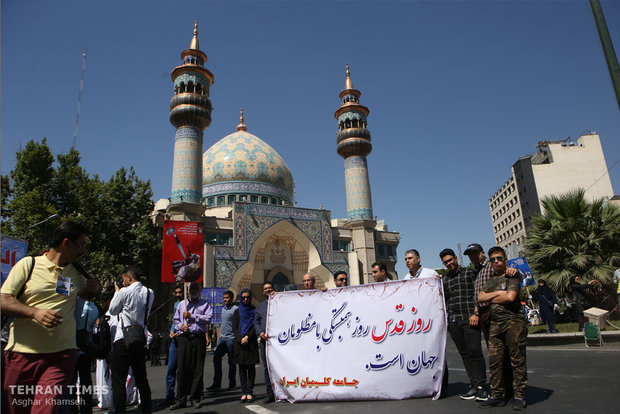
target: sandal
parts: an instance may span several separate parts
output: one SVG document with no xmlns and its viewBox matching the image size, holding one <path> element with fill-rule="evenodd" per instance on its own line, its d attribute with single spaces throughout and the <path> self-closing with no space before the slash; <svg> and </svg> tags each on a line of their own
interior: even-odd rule
<svg viewBox="0 0 620 414">
<path fill-rule="evenodd" d="M 247 397 L 246 395 L 242 395 L 240 401 L 242 403 L 243 403 L 247 402 Z"/>
<path fill-rule="evenodd" d="M 254 400 L 253 399 L 252 395 L 247 395 L 247 397 L 246 402 L 250 403 Z"/>
</svg>

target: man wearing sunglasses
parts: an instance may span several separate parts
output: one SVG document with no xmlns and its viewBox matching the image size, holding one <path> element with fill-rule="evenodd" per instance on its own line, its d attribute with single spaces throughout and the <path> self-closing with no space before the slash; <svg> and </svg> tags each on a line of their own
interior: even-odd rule
<svg viewBox="0 0 620 414">
<path fill-rule="evenodd" d="M 347 273 L 344 271 L 339 271 L 334 274 L 334 282 L 336 287 L 346 287 L 347 285 Z"/>
<path fill-rule="evenodd" d="M 460 267 L 455 252 L 451 249 L 443 249 L 439 255 L 448 272 L 443 278 L 446 305 L 448 316 L 448 331 L 458 350 L 470 381 L 470 390 L 459 397 L 464 400 L 486 401 L 488 397 L 486 389 L 486 366 L 481 345 L 481 333 L 478 321 L 478 314 L 475 310 L 476 306 L 476 299 L 474 295 L 474 283 L 476 276 L 475 269 Z"/>
<path fill-rule="evenodd" d="M 526 407 L 525 396 L 525 390 L 527 382 L 526 360 L 527 324 L 521 306 L 519 295 L 521 280 L 520 273 L 512 277 L 508 276 L 506 265 L 507 259 L 505 251 L 500 246 L 494 246 L 488 252 L 490 261 L 496 274 L 489 279 L 478 296 L 478 301 L 490 303 L 490 330 L 488 346 L 489 350 L 489 358 L 491 398 L 480 404 L 481 408 L 505 406 L 504 366 L 503 362 L 505 353 L 509 355 L 514 377 L 512 389 L 514 393 L 513 409 L 522 410 Z"/>
</svg>

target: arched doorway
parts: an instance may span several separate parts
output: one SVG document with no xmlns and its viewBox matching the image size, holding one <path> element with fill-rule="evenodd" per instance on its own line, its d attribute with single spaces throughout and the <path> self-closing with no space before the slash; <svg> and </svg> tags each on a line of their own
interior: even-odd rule
<svg viewBox="0 0 620 414">
<path fill-rule="evenodd" d="M 286 291 L 297 290 L 297 286 L 295 284 L 291 284 L 288 277 L 282 273 L 278 271 L 273 277 L 272 281 L 275 291 Z"/>
</svg>

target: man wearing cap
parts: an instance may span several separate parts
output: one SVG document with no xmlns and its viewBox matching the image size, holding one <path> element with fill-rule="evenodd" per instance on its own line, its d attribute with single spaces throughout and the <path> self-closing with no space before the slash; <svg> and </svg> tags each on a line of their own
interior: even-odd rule
<svg viewBox="0 0 620 414">
<path fill-rule="evenodd" d="M 490 302 L 478 302 L 478 296 L 491 277 L 496 276 L 491 262 L 487 258 L 481 245 L 477 243 L 470 243 L 467 247 L 464 253 L 468 256 L 477 273 L 475 284 L 475 298 L 477 305 L 475 310 L 479 318 L 479 325 L 485 339 L 488 348 L 489 343 L 490 321 Z M 506 395 L 509 399 L 512 395 L 512 370 L 510 360 L 507 355 L 504 359 L 504 382 L 506 385 Z M 518 271 L 514 268 L 506 268 L 506 275 L 512 277 L 516 275 Z"/>
<path fill-rule="evenodd" d="M 419 252 L 415 249 L 411 249 L 406 251 L 405 255 L 405 259 L 406 265 L 409 271 L 404 278 L 406 280 L 408 279 L 430 277 L 439 277 L 439 274 L 434 269 L 425 268 L 420 265 L 420 256 Z"/>
</svg>

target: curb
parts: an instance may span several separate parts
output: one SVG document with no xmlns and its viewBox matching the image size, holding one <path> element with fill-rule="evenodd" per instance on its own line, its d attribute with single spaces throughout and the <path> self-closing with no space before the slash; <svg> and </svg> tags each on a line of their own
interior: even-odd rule
<svg viewBox="0 0 620 414">
<path fill-rule="evenodd" d="M 530 334 L 527 338 L 527 346 L 545 346 L 554 345 L 577 344 L 584 344 L 584 334 L 581 332 L 571 332 L 569 333 L 541 334 Z M 616 330 L 611 331 L 602 331 L 601 334 L 603 339 L 603 343 L 620 342 L 620 331 Z"/>
</svg>

